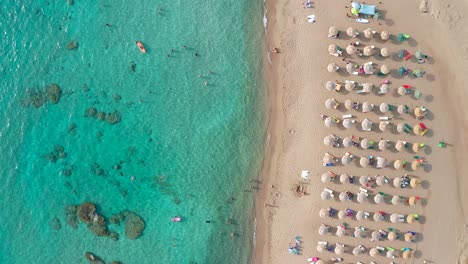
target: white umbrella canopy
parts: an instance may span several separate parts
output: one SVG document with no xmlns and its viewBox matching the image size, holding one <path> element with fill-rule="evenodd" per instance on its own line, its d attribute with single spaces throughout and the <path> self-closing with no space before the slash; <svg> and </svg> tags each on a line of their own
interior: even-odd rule
<svg viewBox="0 0 468 264">
<path fill-rule="evenodd" d="M 409 107 L 405 105 L 399 105 L 397 108 L 397 112 L 402 115 L 403 114 L 405 114 L 409 109 Z"/>
<path fill-rule="evenodd" d="M 339 67 L 336 63 L 330 63 L 327 67 L 328 72 L 332 73 L 338 71 Z"/>
<path fill-rule="evenodd" d="M 345 173 L 343 174 L 341 174 L 340 178 L 340 182 L 343 184 L 347 184 L 351 183 L 349 181 L 351 176 Z"/>
<path fill-rule="evenodd" d="M 387 128 L 390 123 L 389 121 L 381 121 L 379 124 L 379 129 L 383 132 L 385 132 Z"/>
<path fill-rule="evenodd" d="M 345 89 L 350 92 L 351 91 L 353 91 L 355 87 L 355 83 L 352 81 L 346 81 L 345 84 Z"/>
<path fill-rule="evenodd" d="M 371 234 L 371 236 L 372 240 L 377 241 L 379 241 L 381 237 L 380 233 L 377 231 L 373 231 Z"/>
<path fill-rule="evenodd" d="M 329 32 L 328 37 L 333 38 L 334 38 L 338 35 L 339 31 L 336 26 L 332 26 L 329 28 Z"/>
<path fill-rule="evenodd" d="M 356 53 L 357 49 L 356 47 L 352 45 L 348 45 L 346 48 L 346 51 L 348 55 L 352 55 Z"/>
<path fill-rule="evenodd" d="M 345 218 L 346 216 L 346 212 L 344 210 L 340 210 L 338 213 L 338 218 L 341 220 Z"/>
<path fill-rule="evenodd" d="M 388 48 L 382 48 L 380 51 L 381 56 L 384 57 L 388 57 L 390 55 L 389 52 Z"/>
<path fill-rule="evenodd" d="M 373 110 L 374 105 L 368 102 L 364 102 L 362 105 L 362 112 L 365 113 L 369 112 Z"/>
<path fill-rule="evenodd" d="M 361 211 L 358 211 L 356 214 L 356 220 L 360 221 L 364 221 L 362 220 L 366 219 L 366 215 L 365 212 Z"/>
<path fill-rule="evenodd" d="M 379 252 L 377 248 L 373 248 L 369 250 L 369 254 L 371 257 L 375 257 L 379 255 Z"/>
<path fill-rule="evenodd" d="M 336 44 L 332 44 L 330 45 L 329 45 L 328 49 L 329 53 L 333 54 L 336 53 L 337 53 L 338 49 L 337 50 L 337 46 Z"/>
<path fill-rule="evenodd" d="M 352 27 L 348 27 L 346 31 L 347 35 L 351 37 L 355 37 L 359 35 L 359 32 L 355 29 Z"/>
<path fill-rule="evenodd" d="M 358 246 L 357 248 L 356 246 L 353 250 L 353 255 L 358 256 L 362 254 L 363 252 L 362 248 Z"/>
<path fill-rule="evenodd" d="M 381 39 L 383 40 L 387 40 L 389 39 L 391 34 L 387 31 L 385 31 L 385 30 L 381 32 Z"/>
<path fill-rule="evenodd" d="M 356 228 L 354 232 L 354 237 L 359 238 L 363 238 L 365 235 L 365 231 L 360 228 Z"/>
<path fill-rule="evenodd" d="M 345 250 L 345 247 L 341 245 L 339 245 L 337 244 L 335 248 L 335 254 L 340 255 L 344 254 Z"/>
<path fill-rule="evenodd" d="M 396 160 L 394 163 L 394 167 L 395 169 L 399 169 L 403 168 L 403 161 L 399 160 Z"/>
<path fill-rule="evenodd" d="M 405 142 L 400 140 L 398 140 L 395 145 L 396 150 L 399 151 L 403 151 L 405 147 Z M 404 127 L 404 124 L 403 125 Z"/>
<path fill-rule="evenodd" d="M 371 131 L 372 129 L 372 124 L 373 124 L 371 120 L 370 122 L 370 120 L 366 118 L 366 120 L 365 118 L 361 124 L 362 128 L 362 130 L 367 131 Z"/>
<path fill-rule="evenodd" d="M 399 197 L 401 196 L 395 195 L 393 196 L 391 201 L 393 205 L 397 205 L 401 204 L 401 200 L 403 200 Z"/>
<path fill-rule="evenodd" d="M 379 94 L 385 94 L 389 93 L 390 89 L 389 85 L 387 84 L 382 84 L 379 89 Z"/>
<path fill-rule="evenodd" d="M 371 30 L 373 29 L 368 28 L 363 31 L 365 37 L 369 39 L 372 38 L 372 37 L 375 32 L 376 31 Z"/>
<path fill-rule="evenodd" d="M 341 237 L 342 237 L 346 235 L 346 229 L 341 226 L 337 226 L 336 236 Z"/>
<path fill-rule="evenodd" d="M 371 145 L 370 140 L 365 138 L 361 140 L 361 144 L 360 144 L 363 149 L 368 149 Z"/>
<path fill-rule="evenodd" d="M 356 65 L 352 63 L 348 63 L 347 62 L 346 67 L 347 72 L 351 74 L 355 72 L 356 70 Z"/>
<path fill-rule="evenodd" d="M 344 105 L 347 110 L 351 110 L 353 107 L 353 101 L 352 101 L 349 99 L 347 99 L 344 104 Z"/>
<path fill-rule="evenodd" d="M 322 208 L 319 212 L 319 216 L 322 218 L 326 218 L 328 215 L 328 210 L 324 208 Z"/>
<path fill-rule="evenodd" d="M 385 113 L 389 111 L 389 105 L 385 102 L 384 102 L 380 104 L 379 110 L 383 113 Z"/>
<path fill-rule="evenodd" d="M 317 251 L 320 253 L 324 252 L 326 250 L 326 246 L 322 244 L 318 244 L 317 247 Z"/>
<path fill-rule="evenodd" d="M 376 183 L 378 186 L 382 186 L 386 184 L 387 182 L 387 180 L 385 176 L 381 175 L 379 175 L 379 177 L 378 175 L 376 179 Z"/>
<path fill-rule="evenodd" d="M 383 151 L 387 150 L 387 149 L 389 145 L 388 141 L 386 140 L 380 140 L 378 145 L 380 150 Z"/>
<path fill-rule="evenodd" d="M 401 186 L 401 181 L 402 181 L 401 177 L 396 177 L 395 179 L 394 177 L 393 184 L 395 188 L 400 188 Z"/>
<path fill-rule="evenodd" d="M 327 154 L 326 152 L 323 159 L 323 163 L 332 163 L 336 161 L 336 158 L 327 152 Z"/>
<path fill-rule="evenodd" d="M 322 236 L 328 233 L 330 229 L 330 227 L 324 224 L 322 224 L 319 228 L 318 232 L 320 236 L 321 235 Z"/>
<path fill-rule="evenodd" d="M 331 193 L 325 190 L 321 193 L 321 198 L 324 200 L 330 200 L 332 198 Z"/>
<path fill-rule="evenodd" d="M 374 52 L 374 46 L 365 46 L 363 50 L 363 55 L 366 56 L 372 56 Z"/>
<path fill-rule="evenodd" d="M 368 200 L 367 195 L 367 194 L 362 192 L 357 195 L 357 200 L 359 203 L 363 203 L 367 201 Z"/>
<path fill-rule="evenodd" d="M 347 193 L 345 192 L 341 192 L 339 196 L 339 200 L 343 202 L 345 201 L 349 201 L 350 200 Z"/>
<path fill-rule="evenodd" d="M 397 126 L 397 132 L 400 133 L 404 132 L 405 124 L 403 123 L 399 123 Z"/>
<path fill-rule="evenodd" d="M 370 160 L 366 157 L 361 157 L 360 160 L 360 164 L 362 167 L 366 167 L 370 164 Z"/>
<path fill-rule="evenodd" d="M 326 85 L 325 86 L 328 91 L 334 91 L 336 87 L 336 83 L 332 81 L 327 81 Z"/>
<path fill-rule="evenodd" d="M 335 125 L 336 124 L 335 122 L 331 117 L 327 117 L 324 121 L 324 122 L 327 127 L 331 127 Z"/>
<path fill-rule="evenodd" d="M 343 122 L 343 126 L 347 129 L 351 128 L 353 125 L 353 120 L 349 119 L 344 119 Z"/>
<path fill-rule="evenodd" d="M 343 159 L 341 160 L 343 165 L 348 165 L 352 163 L 352 157 L 351 159 L 350 155 L 345 155 L 341 158 Z"/>
<path fill-rule="evenodd" d="M 389 74 L 390 72 L 390 68 L 386 65 L 382 65 L 380 68 L 380 72 L 385 75 Z"/>
<path fill-rule="evenodd" d="M 396 254 L 394 250 L 389 250 L 391 251 L 387 251 L 386 256 L 388 258 L 395 258 L 396 256 Z"/>
<path fill-rule="evenodd" d="M 359 183 L 362 185 L 364 185 L 368 183 L 369 179 L 369 177 L 367 176 L 361 176 L 359 179 Z"/>
<path fill-rule="evenodd" d="M 329 135 L 325 137 L 324 138 L 324 144 L 327 146 L 332 146 L 335 140 L 333 136 Z"/>
<path fill-rule="evenodd" d="M 377 162 L 376 166 L 378 169 L 383 168 L 385 168 L 387 165 L 387 161 L 386 159 L 381 157 L 377 157 Z"/>
<path fill-rule="evenodd" d="M 398 223 L 400 218 L 401 217 L 397 214 L 395 213 L 390 216 L 390 221 L 393 223 Z"/>
<path fill-rule="evenodd" d="M 368 74 L 373 74 L 374 70 L 374 68 L 372 64 L 373 63 L 365 63 L 363 67 L 365 73 Z"/>
<path fill-rule="evenodd" d="M 323 183 L 327 183 L 332 181 L 332 177 L 330 173 L 329 172 L 325 172 L 327 173 L 322 174 L 321 180 Z"/>
<path fill-rule="evenodd" d="M 400 86 L 397 91 L 398 94 L 402 96 L 404 96 L 406 93 L 406 89 L 402 86 Z"/>
<path fill-rule="evenodd" d="M 384 220 L 384 217 L 380 212 L 376 212 L 373 217 L 375 222 L 380 222 Z"/>
<path fill-rule="evenodd" d="M 325 101 L 325 105 L 327 109 L 335 109 L 335 108 L 337 101 L 335 99 L 331 98 L 330 98 Z"/>
<path fill-rule="evenodd" d="M 367 93 L 368 93 L 372 92 L 373 84 L 371 83 L 365 83 L 361 86 L 363 86 L 363 91 Z"/>
<path fill-rule="evenodd" d="M 379 193 L 378 194 L 374 196 L 374 201 L 377 205 L 378 204 L 384 203 L 385 199 L 384 195 L 383 195 Z"/>
<path fill-rule="evenodd" d="M 349 137 L 345 137 L 343 140 L 343 146 L 346 147 L 351 147 L 353 144 L 353 142 L 351 138 Z"/>
</svg>

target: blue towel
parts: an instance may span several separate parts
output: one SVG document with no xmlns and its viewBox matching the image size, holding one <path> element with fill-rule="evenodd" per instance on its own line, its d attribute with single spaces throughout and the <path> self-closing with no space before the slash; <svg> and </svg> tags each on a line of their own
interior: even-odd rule
<svg viewBox="0 0 468 264">
<path fill-rule="evenodd" d="M 376 6 L 374 5 L 365 5 L 361 4 L 361 7 L 359 11 L 359 14 L 370 15 L 375 15 L 376 11 Z"/>
</svg>

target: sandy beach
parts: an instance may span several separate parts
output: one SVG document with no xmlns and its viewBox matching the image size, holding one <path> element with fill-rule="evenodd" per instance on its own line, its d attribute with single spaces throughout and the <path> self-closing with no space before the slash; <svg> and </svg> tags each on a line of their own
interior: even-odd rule
<svg viewBox="0 0 468 264">
<path fill-rule="evenodd" d="M 467 218 L 468 210 L 467 178 L 468 128 L 468 110 L 463 106 L 467 98 L 465 86 L 468 80 L 466 67 L 468 56 L 467 3 L 461 0 L 449 0 L 427 1 L 427 12 L 420 12 L 421 1 L 366 1 L 366 4 L 375 5 L 384 16 L 383 20 L 376 21 L 370 18 L 370 24 L 360 24 L 345 15 L 349 10 L 350 1 L 315 1 L 310 9 L 305 7 L 305 1 L 270 0 L 265 3 L 268 13 L 267 47 L 280 49 L 278 54 L 271 54 L 271 64 L 265 64 L 269 98 L 269 130 L 267 139 L 266 156 L 260 181 L 262 185 L 256 204 L 257 224 L 254 263 L 308 263 L 306 259 L 317 256 L 328 264 L 335 253 L 331 252 L 317 253 L 317 242 L 325 241 L 332 245 L 339 242 L 350 246 L 347 253 L 341 255 L 345 263 L 364 262 L 389 263 L 393 260 L 382 256 L 371 258 L 367 252 L 360 256 L 354 256 L 349 250 L 360 244 L 369 249 L 376 246 L 400 248 L 411 248 L 414 256 L 407 260 L 400 258 L 392 259 L 397 263 L 453 263 L 468 264 Z M 339 175 L 345 173 L 356 176 L 384 175 L 391 179 L 406 174 L 420 179 L 423 183 L 417 188 L 394 188 L 392 184 L 375 188 L 373 192 L 383 192 L 389 195 L 418 196 L 422 200 L 415 206 L 349 202 L 341 202 L 337 199 L 323 201 L 320 194 L 325 187 L 334 190 L 336 195 L 344 191 L 358 192 L 360 184 L 347 185 L 336 182 L 322 183 L 321 175 L 329 170 Z M 360 126 L 345 130 L 342 126 L 329 128 L 324 125 L 320 115 L 340 117 L 350 113 L 359 121 L 368 118 L 378 124 L 379 116 L 389 116 L 379 111 L 378 106 L 382 101 L 394 105 L 406 104 L 413 110 L 416 106 L 425 106 L 431 113 L 423 121 L 430 129 L 425 136 L 395 132 L 393 128 L 383 132 L 376 129 L 370 132 L 361 131 Z M 392 71 L 388 76 L 366 75 L 354 76 L 347 74 L 343 60 L 328 54 L 328 45 L 335 44 L 344 48 L 352 41 L 359 41 L 362 47 L 372 45 L 378 49 L 386 47 L 394 54 L 385 59 L 376 54 L 370 57 L 343 56 L 354 63 L 361 64 L 370 61 L 379 66 L 386 64 Z M 364 149 L 324 146 L 324 138 L 332 133 L 342 139 L 353 135 L 378 141 L 382 138 L 394 142 L 401 140 L 427 144 L 421 152 Z M 390 213 L 417 214 L 421 216 L 418 224 L 360 221 L 355 219 L 319 218 L 319 211 L 327 206 L 342 210 L 347 208 L 371 212 L 384 211 Z M 326 151 L 339 158 L 347 151 L 358 157 L 369 155 L 385 157 L 391 163 L 387 168 L 361 167 L 359 161 L 347 166 L 323 167 L 322 160 Z M 401 232 L 412 231 L 417 233 L 415 243 L 387 240 L 372 242 L 369 237 L 359 238 L 352 236 L 354 227 L 363 226 L 368 232 L 381 229 L 395 228 Z M 375 91 L 385 79 L 390 81 L 390 93 L 386 94 L 326 91 L 325 84 L 330 81 L 352 80 L 361 83 L 373 83 Z M 346 109 L 341 105 L 339 109 L 326 109 L 324 102 L 331 97 L 343 104 L 347 99 L 375 104 L 377 109 L 368 113 Z M 393 169 L 393 161 L 399 159 L 411 161 L 415 155 L 424 156 L 425 166 L 417 171 Z M 335 228 L 344 222 L 352 228 L 345 237 L 338 237 L 332 232 L 321 237 L 317 232 L 322 223 Z M 430 56 L 423 65 L 413 59 L 406 62 L 394 55 L 403 48 L 414 54 L 418 49 Z M 423 78 L 401 77 L 395 72 L 400 66 L 425 69 L 426 73 Z M 422 92 L 422 97 L 416 101 L 412 96 L 399 96 L 395 94 L 396 88 L 408 84 Z M 301 182 L 301 170 L 310 171 L 310 181 L 304 183 L 306 194 L 299 197 L 293 190 L 294 185 Z M 379 34 L 384 29 L 394 35 L 401 33 L 411 35 L 410 39 L 401 43 L 393 39 L 382 41 Z M 396 114 L 391 123 L 418 123 L 414 116 Z M 294 243 L 294 236 L 301 237 L 300 255 L 288 254 L 288 246 Z M 337 39 L 327 38 L 330 26 L 335 26 L 342 32 Z M 363 38 L 362 31 L 369 27 L 378 32 L 372 39 Z M 356 38 L 347 37 L 346 29 L 351 26 L 362 33 Z M 335 63 L 342 68 L 337 72 L 331 73 L 326 70 L 329 63 Z M 309 23 L 306 17 L 315 14 L 316 23 Z M 437 146 L 441 140 L 448 144 L 443 149 Z"/>
</svg>

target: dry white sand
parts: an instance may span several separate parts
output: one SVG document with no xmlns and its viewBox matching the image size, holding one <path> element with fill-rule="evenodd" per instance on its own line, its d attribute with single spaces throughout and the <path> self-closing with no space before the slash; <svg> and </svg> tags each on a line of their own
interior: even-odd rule
<svg viewBox="0 0 468 264">
<path fill-rule="evenodd" d="M 428 13 L 420 13 L 420 1 L 364 1 L 368 4 L 375 4 L 386 15 L 380 26 L 374 21 L 367 25 L 359 24 L 344 15 L 351 2 L 343 0 L 315 1 L 312 9 L 305 9 L 305 1 L 270 0 L 266 3 L 268 10 L 268 46 L 280 48 L 281 54 L 272 54 L 272 65 L 266 65 L 270 100 L 270 128 L 266 162 L 261 180 L 264 185 L 257 202 L 257 234 L 255 263 L 307 263 L 307 257 L 317 256 L 328 261 L 334 254 L 316 252 L 317 241 L 327 241 L 333 244 L 338 241 L 351 245 L 409 247 L 415 251 L 415 258 L 406 262 L 399 258 L 396 263 L 422 263 L 423 259 L 438 263 L 457 263 L 466 264 L 468 255 L 467 228 L 468 181 L 466 176 L 468 159 L 467 128 L 468 109 L 464 105 L 468 80 L 468 57 L 467 4 L 461 0 L 428 0 L 427 5 Z M 382 174 L 392 178 L 406 173 L 389 168 L 380 170 L 355 166 L 322 167 L 322 159 L 325 151 L 340 156 L 348 150 L 357 156 L 366 155 L 382 156 L 391 160 L 400 159 L 411 160 L 415 153 L 340 148 L 334 149 L 323 145 L 323 137 L 332 132 L 340 137 L 355 135 L 376 140 L 384 139 L 426 143 L 428 147 L 420 154 L 429 162 L 424 171 L 408 172 L 425 180 L 424 188 L 414 189 L 399 189 L 388 187 L 375 189 L 391 194 L 420 195 L 425 202 L 414 207 L 350 203 L 320 200 L 320 192 L 325 187 L 339 191 L 349 190 L 356 192 L 358 187 L 331 183 L 325 184 L 320 181 L 320 175 L 328 170 L 360 176 Z M 404 33 L 412 35 L 410 41 L 399 44 L 392 41 L 382 42 L 377 37 L 371 40 L 359 39 L 361 43 L 387 48 L 396 53 L 401 47 L 413 52 L 420 49 L 432 57 L 425 64 L 419 65 L 413 61 L 403 62 L 397 58 L 358 58 L 354 55 L 351 60 L 361 64 L 366 61 L 387 65 L 394 69 L 403 66 L 423 69 L 427 72 L 424 78 L 398 78 L 394 73 L 388 77 L 393 91 L 403 84 L 409 84 L 423 91 L 423 97 L 419 100 L 391 95 L 379 96 L 374 94 L 336 93 L 325 90 L 325 83 L 329 80 L 368 82 L 378 85 L 384 79 L 376 76 L 349 76 L 345 70 L 340 73 L 328 73 L 326 67 L 331 61 L 345 67 L 340 58 L 330 56 L 327 51 L 328 45 L 333 43 L 345 48 L 352 40 L 343 32 L 339 39 L 327 39 L 328 29 L 333 24 L 343 31 L 351 25 L 361 31 L 369 26 L 376 31 L 389 30 L 392 34 Z M 356 129 L 347 130 L 325 127 L 319 115 L 324 114 L 341 117 L 342 113 L 352 113 L 359 121 L 366 117 L 377 122 L 380 112 L 365 113 L 326 109 L 324 103 L 327 98 L 334 98 L 341 102 L 350 99 L 362 102 L 380 103 L 384 101 L 394 104 L 406 104 L 412 107 L 424 104 L 431 112 L 433 117 L 423 122 L 433 131 L 424 137 L 390 132 L 363 132 Z M 372 212 L 380 210 L 403 213 L 418 213 L 422 215 L 421 223 L 411 225 L 344 220 L 352 227 L 360 225 L 371 230 L 393 227 L 403 231 L 411 230 L 420 233 L 417 243 L 393 242 L 385 241 L 377 243 L 352 237 L 339 238 L 331 234 L 320 238 L 317 231 L 322 222 L 336 228 L 343 220 L 318 218 L 318 210 L 329 206 L 339 209 L 350 208 Z M 304 169 L 311 171 L 312 180 L 307 187 L 307 196 L 297 197 L 290 188 L 300 180 L 300 172 Z M 377 263 L 390 263 L 389 259 L 381 257 L 372 259 L 368 256 L 356 257 L 348 253 L 344 255 L 345 263 L 354 263 L 358 260 L 368 263 L 373 260 Z M 288 254 L 288 244 L 293 242 L 296 235 L 302 238 L 302 253 L 298 256 Z M 414 125 L 417 121 L 411 116 L 398 116 L 395 122 L 404 121 Z M 312 14 L 317 15 L 317 22 L 313 24 L 308 23 L 306 17 Z M 436 144 L 442 139 L 451 145 L 440 150 Z"/>
</svg>

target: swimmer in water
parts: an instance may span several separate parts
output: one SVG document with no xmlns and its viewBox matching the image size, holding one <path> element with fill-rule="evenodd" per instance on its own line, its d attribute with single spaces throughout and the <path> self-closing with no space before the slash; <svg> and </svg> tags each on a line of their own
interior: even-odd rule
<svg viewBox="0 0 468 264">
<path fill-rule="evenodd" d="M 132 175 L 131 180 L 133 183 L 136 179 L 136 177 L 134 176 L 133 177 Z"/>
</svg>

